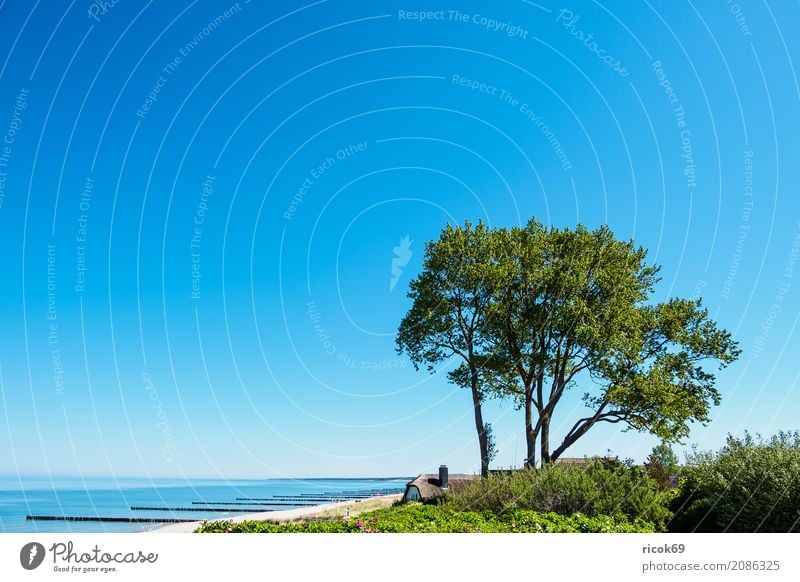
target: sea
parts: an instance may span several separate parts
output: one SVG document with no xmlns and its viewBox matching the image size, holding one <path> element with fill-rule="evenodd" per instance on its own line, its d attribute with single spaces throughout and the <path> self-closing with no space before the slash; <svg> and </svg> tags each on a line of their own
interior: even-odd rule
<svg viewBox="0 0 800 582">
<path fill-rule="evenodd" d="M 322 478 L 243 480 L 232 481 L 216 480 L 115 479 L 0 479 L 0 532 L 32 532 L 53 533 L 76 532 L 144 532 L 164 525 L 170 520 L 200 521 L 225 519 L 245 513 L 296 509 L 346 499 L 364 499 L 374 495 L 385 495 L 402 492 L 410 477 L 391 477 L 387 478 Z M 64 520 L 65 516 L 79 520 Z"/>
</svg>

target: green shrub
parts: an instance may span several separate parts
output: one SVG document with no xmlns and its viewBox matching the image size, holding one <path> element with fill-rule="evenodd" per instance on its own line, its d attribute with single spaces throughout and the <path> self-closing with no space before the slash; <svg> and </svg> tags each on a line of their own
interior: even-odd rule
<svg viewBox="0 0 800 582">
<path fill-rule="evenodd" d="M 668 443 L 664 442 L 654 447 L 651 453 L 644 464 L 644 468 L 649 477 L 655 481 L 663 491 L 671 490 L 673 486 L 670 476 L 675 474 L 678 470 L 678 460 Z"/>
<path fill-rule="evenodd" d="M 519 508 L 544 513 L 555 513 L 568 516 L 579 513 L 589 516 L 622 514 L 631 519 L 654 523 L 660 530 L 671 515 L 667 507 L 667 496 L 642 468 L 596 461 L 585 468 L 566 465 L 549 464 L 542 468 L 497 475 L 471 482 L 447 497 L 446 503 L 458 510 L 489 511 L 499 515 Z"/>
<path fill-rule="evenodd" d="M 555 513 L 540 513 L 529 510 L 518 509 L 502 515 L 504 523 L 510 526 L 510 531 L 521 531 L 531 533 L 637 533 L 642 532 L 649 533 L 656 532 L 655 524 L 639 519 L 631 521 L 625 515 L 619 514 L 613 516 L 605 515 L 588 516 L 583 514 L 577 513 L 571 516 L 566 516 Z"/>
<path fill-rule="evenodd" d="M 733 532 L 800 532 L 800 431 L 780 433 L 767 440 L 746 435 L 743 439 L 729 437 L 726 445 L 718 452 L 699 452 L 691 454 L 684 469 L 679 493 L 671 504 L 676 513 L 669 525 L 670 531 Z"/>
<path fill-rule="evenodd" d="M 539 513 L 528 510 L 514 510 L 499 516 L 489 512 L 459 511 L 447 505 L 435 505 L 412 502 L 397 506 L 373 511 L 348 519 L 339 518 L 288 524 L 274 524 L 257 521 L 247 521 L 235 524 L 227 521 L 205 522 L 197 531 L 201 533 L 434 533 L 517 533 L 613 532 L 618 533 L 655 532 L 655 526 L 642 520 L 631 521 L 624 515 L 590 517 L 582 514 L 567 516 L 551 513 Z"/>
<path fill-rule="evenodd" d="M 678 469 L 678 458 L 668 443 L 661 441 L 663 442 L 653 448 L 648 458 L 648 461 L 655 461 L 668 472 L 673 473 Z"/>
</svg>

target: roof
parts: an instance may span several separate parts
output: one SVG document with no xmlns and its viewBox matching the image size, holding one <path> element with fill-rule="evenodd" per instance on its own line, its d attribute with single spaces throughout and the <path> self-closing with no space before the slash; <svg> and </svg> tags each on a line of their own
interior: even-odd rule
<svg viewBox="0 0 800 582">
<path fill-rule="evenodd" d="M 585 457 L 580 458 L 574 457 L 565 457 L 561 458 L 557 458 L 554 462 L 554 464 L 565 465 L 569 465 L 584 466 L 589 464 L 593 460 Z"/>
<path fill-rule="evenodd" d="M 415 479 L 407 483 L 406 488 L 406 492 L 410 487 L 415 486 L 419 489 L 420 495 L 423 500 L 432 498 L 444 494 L 445 490 L 441 486 L 438 474 L 421 474 Z M 466 474 L 450 474 L 448 477 L 448 486 L 447 490 L 454 491 L 468 482 L 479 477 L 478 475 Z"/>
<path fill-rule="evenodd" d="M 596 457 L 560 457 L 555 460 L 554 463 L 560 465 L 571 465 L 581 467 L 585 467 L 596 461 L 601 461 L 614 462 L 618 461 L 618 457 Z"/>
</svg>

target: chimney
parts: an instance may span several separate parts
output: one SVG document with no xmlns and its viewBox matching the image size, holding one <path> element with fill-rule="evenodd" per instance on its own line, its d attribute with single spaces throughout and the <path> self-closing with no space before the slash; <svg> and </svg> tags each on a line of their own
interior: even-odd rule
<svg viewBox="0 0 800 582">
<path fill-rule="evenodd" d="M 439 470 L 439 480 L 441 488 L 446 488 L 449 486 L 448 473 L 448 469 L 446 465 L 440 465 Z"/>
</svg>

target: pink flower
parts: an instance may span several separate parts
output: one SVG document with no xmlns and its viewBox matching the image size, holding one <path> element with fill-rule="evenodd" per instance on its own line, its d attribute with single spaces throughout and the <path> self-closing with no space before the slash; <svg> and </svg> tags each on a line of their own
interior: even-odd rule
<svg viewBox="0 0 800 582">
<path fill-rule="evenodd" d="M 358 526 L 356 527 L 362 528 L 364 524 L 363 521 L 359 520 L 356 525 Z"/>
<path fill-rule="evenodd" d="M 230 527 L 226 529 L 226 533 L 231 533 L 233 532 L 232 527 L 231 529 Z"/>
<path fill-rule="evenodd" d="M 371 533 L 372 529 L 368 526 L 364 529 L 365 533 Z"/>
</svg>

